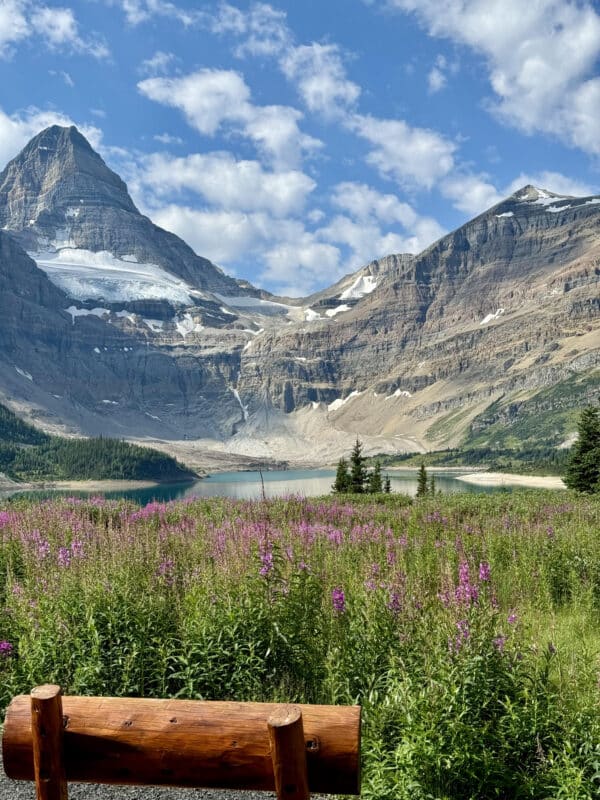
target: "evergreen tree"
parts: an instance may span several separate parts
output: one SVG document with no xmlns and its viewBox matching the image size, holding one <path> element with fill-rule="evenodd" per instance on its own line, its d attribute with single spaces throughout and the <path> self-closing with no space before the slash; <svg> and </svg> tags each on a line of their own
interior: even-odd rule
<svg viewBox="0 0 600 800">
<path fill-rule="evenodd" d="M 372 471 L 368 476 L 368 492 L 372 494 L 377 494 L 383 491 L 381 471 L 381 464 L 379 460 L 377 460 Z"/>
<path fill-rule="evenodd" d="M 353 493 L 363 493 L 365 489 L 365 485 L 367 480 L 367 470 L 365 466 L 366 459 L 362 454 L 362 443 L 357 438 L 350 457 L 350 487 L 349 491 Z"/>
<path fill-rule="evenodd" d="M 589 406 L 583 410 L 578 425 L 578 438 L 572 449 L 564 479 L 567 486 L 578 491 L 588 493 L 600 492 L 600 409 Z"/>
<path fill-rule="evenodd" d="M 429 493 L 433 496 L 435 496 L 436 490 L 435 476 L 432 475 L 430 478 L 429 485 Z"/>
<path fill-rule="evenodd" d="M 391 481 L 389 475 L 386 474 L 384 481 L 384 491 L 387 495 L 391 493 Z"/>
<path fill-rule="evenodd" d="M 423 462 L 421 464 L 418 475 L 417 489 L 416 496 L 419 497 L 425 497 L 428 493 L 428 480 L 427 473 Z"/>
<path fill-rule="evenodd" d="M 350 491 L 350 476 L 348 462 L 345 458 L 341 458 L 338 463 L 335 480 L 332 489 L 335 493 L 345 493 Z"/>
</svg>

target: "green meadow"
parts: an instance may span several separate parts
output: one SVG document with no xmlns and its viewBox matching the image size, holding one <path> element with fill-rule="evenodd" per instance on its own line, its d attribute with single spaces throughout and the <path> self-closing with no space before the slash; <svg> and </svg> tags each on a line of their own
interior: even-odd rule
<svg viewBox="0 0 600 800">
<path fill-rule="evenodd" d="M 66 693 L 352 704 L 363 706 L 363 797 L 369 800 L 464 800 L 468 798 L 596 798 L 600 796 L 600 497 L 561 492 L 521 492 L 438 496 L 415 501 L 400 495 L 240 501 L 218 498 L 138 506 L 126 501 L 62 499 L 40 502 L 17 501 L 0 509 L 0 708 L 13 696 L 43 682 L 58 682 Z"/>
</svg>

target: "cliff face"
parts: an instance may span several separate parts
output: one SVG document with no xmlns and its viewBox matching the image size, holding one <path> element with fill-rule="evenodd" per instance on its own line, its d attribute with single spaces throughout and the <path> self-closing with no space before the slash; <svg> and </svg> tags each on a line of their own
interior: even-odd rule
<svg viewBox="0 0 600 800">
<path fill-rule="evenodd" d="M 475 425 L 480 434 L 484 410 L 493 404 L 497 418 L 507 418 L 502 403 L 518 409 L 534 393 L 585 375 L 597 382 L 600 347 L 600 198 L 567 198 L 529 186 L 440 240 L 418 256 L 395 255 L 375 261 L 323 291 L 302 300 L 274 298 L 228 276 L 137 211 L 124 185 L 75 129 L 54 127 L 40 133 L 0 175 L 0 393 L 3 399 L 38 416 L 41 422 L 87 433 L 215 440 L 224 448 L 254 454 L 259 439 L 265 455 L 289 455 L 353 436 L 372 437 L 373 450 L 455 444 Z"/>
</svg>

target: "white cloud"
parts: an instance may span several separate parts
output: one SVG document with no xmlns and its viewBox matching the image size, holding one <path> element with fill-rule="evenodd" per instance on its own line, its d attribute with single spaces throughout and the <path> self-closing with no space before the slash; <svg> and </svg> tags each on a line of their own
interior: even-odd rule
<svg viewBox="0 0 600 800">
<path fill-rule="evenodd" d="M 235 54 L 239 57 L 250 56 L 273 56 L 279 54 L 291 45 L 291 35 L 287 26 L 285 12 L 281 11 L 266 3 L 259 2 L 253 4 L 247 12 L 243 12 L 238 8 L 227 3 L 222 3 L 215 14 L 206 14 L 204 18 L 207 25 L 213 32 L 221 34 L 231 34 L 244 39 L 235 49 Z"/>
<path fill-rule="evenodd" d="M 295 83 L 308 109 L 329 116 L 354 106 L 361 92 L 359 85 L 348 80 L 337 44 L 312 44 L 289 48 L 281 57 L 280 62 L 281 69 L 287 78 Z"/>
<path fill-rule="evenodd" d="M 600 153 L 600 139 L 597 134 L 600 118 L 600 79 L 591 74 L 600 56 L 600 16 L 592 3 L 572 0 L 541 0 L 525 3 L 520 0 L 390 0 L 389 4 L 401 10 L 414 13 L 432 36 L 444 37 L 471 48 L 482 55 L 487 62 L 491 86 L 497 101 L 490 106 L 501 120 L 527 133 L 539 131 L 557 136 L 565 142 L 591 153 Z"/>
<path fill-rule="evenodd" d="M 251 101 L 250 90 L 239 73 L 229 70 L 217 70 L 203 69 L 185 76 L 172 78 L 150 78 L 138 83 L 139 91 L 150 99 L 181 110 L 191 125 L 205 135 L 214 136 L 223 125 L 228 123 L 234 130 L 252 140 L 278 168 L 293 168 L 299 163 L 304 153 L 317 149 L 321 142 L 300 132 L 298 123 L 302 116 L 301 112 L 287 106 L 256 106 Z"/>
<path fill-rule="evenodd" d="M 44 39 L 50 49 L 63 51 L 67 49 L 81 53 L 85 53 L 99 59 L 108 57 L 110 53 L 106 45 L 98 40 L 87 39 L 80 36 L 78 24 L 71 8 L 64 8 L 37 6 L 32 9 L 30 20 L 32 30 Z"/>
<path fill-rule="evenodd" d="M 29 140 L 43 129 L 54 124 L 69 126 L 75 124 L 70 117 L 63 114 L 51 111 L 45 111 L 35 108 L 31 108 L 22 113 L 9 116 L 0 109 L 0 170 L 10 160 L 15 157 L 22 148 L 27 144 Z M 78 125 L 78 129 L 84 134 L 95 148 L 100 146 L 102 135 L 100 130 L 94 126 L 84 125 Z"/>
<path fill-rule="evenodd" d="M 439 67 L 435 66 L 430 71 L 428 75 L 428 90 L 430 94 L 437 93 L 445 87 L 447 83 L 447 78 L 443 71 Z"/>
<path fill-rule="evenodd" d="M 163 144 L 168 145 L 178 145 L 183 144 L 183 139 L 177 136 L 164 132 L 165 133 L 153 135 L 153 139 Z"/>
<path fill-rule="evenodd" d="M 108 5 L 118 6 L 123 10 L 128 24 L 135 26 L 148 21 L 155 17 L 159 17 L 175 19 L 187 27 L 194 25 L 202 18 L 201 12 L 182 8 L 173 3 L 166 0 L 107 0 Z"/>
<path fill-rule="evenodd" d="M 453 201 L 454 207 L 470 215 L 475 216 L 501 201 L 504 197 L 488 179 L 487 176 L 457 172 L 442 180 L 440 188 L 442 194 Z"/>
<path fill-rule="evenodd" d="M 401 186 L 414 186 L 431 188 L 437 180 L 446 175 L 453 169 L 456 145 L 442 135 L 433 130 L 411 127 L 403 120 L 383 119 L 355 114 L 346 121 L 349 128 L 372 144 L 373 148 L 367 157 L 367 162 L 376 168 L 382 176 L 395 179 Z"/>
<path fill-rule="evenodd" d="M 11 55 L 11 46 L 20 40 L 26 38 L 30 35 L 30 29 L 25 14 L 25 3 L 20 0 L 3 0 L 0 4 L 0 57 L 6 57 Z"/>
<path fill-rule="evenodd" d="M 153 56 L 143 61 L 140 66 L 139 72 L 144 75 L 151 76 L 164 75 L 168 72 L 172 65 L 177 59 L 173 53 L 157 50 Z"/>
<path fill-rule="evenodd" d="M 259 162 L 247 160 L 236 161 L 230 153 L 218 152 L 207 154 L 194 154 L 179 159 L 163 154 L 154 154 L 145 160 L 142 179 L 158 195 L 168 191 L 186 189 L 202 195 L 209 203 L 231 210 L 255 211 L 259 210 L 266 211 L 278 217 L 299 213 L 304 207 L 307 197 L 317 185 L 311 178 L 299 171 L 273 172 L 265 170 Z"/>
</svg>

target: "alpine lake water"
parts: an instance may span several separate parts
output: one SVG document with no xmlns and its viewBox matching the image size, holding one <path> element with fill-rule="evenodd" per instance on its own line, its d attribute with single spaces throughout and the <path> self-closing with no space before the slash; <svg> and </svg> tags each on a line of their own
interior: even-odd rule
<svg viewBox="0 0 600 800">
<path fill-rule="evenodd" d="M 142 489 L 130 489 L 101 493 L 109 499 L 128 499 L 143 505 L 154 500 L 162 502 L 186 498 L 221 496 L 239 499 L 257 499 L 263 496 L 270 497 L 301 496 L 310 497 L 330 494 L 335 476 L 335 468 L 278 470 L 270 471 L 240 471 L 216 473 L 195 482 L 165 484 Z M 458 476 L 467 474 L 473 471 L 466 468 L 462 470 L 445 471 L 427 470 L 429 478 L 434 475 L 436 490 L 446 493 L 466 492 L 471 493 L 484 493 L 511 490 L 504 487 L 479 486 L 459 480 Z M 417 470 L 387 470 L 381 472 L 390 476 L 392 492 L 415 495 L 417 487 Z M 39 499 L 61 495 L 86 497 L 99 492 L 63 491 L 52 491 L 21 493 L 17 496 Z"/>
</svg>

